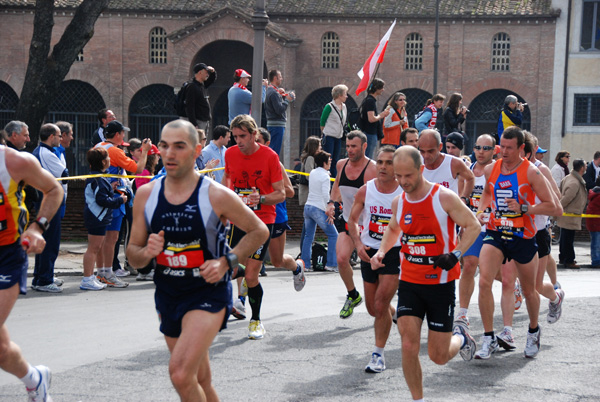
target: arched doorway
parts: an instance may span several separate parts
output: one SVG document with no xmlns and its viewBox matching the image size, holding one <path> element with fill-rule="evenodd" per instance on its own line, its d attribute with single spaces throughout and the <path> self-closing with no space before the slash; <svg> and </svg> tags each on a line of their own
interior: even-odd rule
<svg viewBox="0 0 600 402">
<path fill-rule="evenodd" d="M 0 81 L 0 129 L 4 128 L 7 123 L 15 119 L 15 115 L 16 109 L 18 105 L 19 99 L 15 91 L 4 81 Z"/>
<path fill-rule="evenodd" d="M 219 40 L 210 43 L 200 49 L 194 58 L 190 70 L 190 76 L 193 76 L 193 66 L 199 63 L 204 63 L 215 68 L 217 75 L 217 79 L 208 89 L 212 111 L 212 127 L 221 124 L 228 125 L 228 114 L 227 93 L 233 82 L 233 76 L 236 69 L 243 69 L 254 75 L 252 70 L 253 60 L 253 47 L 244 42 L 228 40 Z M 262 78 L 267 78 L 268 71 L 265 63 L 262 74 Z M 247 88 L 252 92 L 252 81 Z"/>
<path fill-rule="evenodd" d="M 150 138 L 154 144 L 158 143 L 162 127 L 170 121 L 178 119 L 174 106 L 175 97 L 173 87 L 163 84 L 153 84 L 140 89 L 133 97 L 130 103 L 128 124 L 131 129 L 129 137 L 146 138 Z"/>
<path fill-rule="evenodd" d="M 469 111 L 466 121 L 466 131 L 468 138 L 465 144 L 464 153 L 470 154 L 477 138 L 482 134 L 491 134 L 495 136 L 497 130 L 499 115 L 503 107 L 506 96 L 513 95 L 517 97 L 519 102 L 526 103 L 526 101 L 519 95 L 511 91 L 503 89 L 494 89 L 483 92 L 470 102 L 468 106 Z M 528 130 L 531 128 L 531 118 L 530 109 L 526 106 L 523 113 L 523 120 L 521 128 Z"/>
<path fill-rule="evenodd" d="M 300 140 L 298 154 L 304 146 L 306 139 L 310 136 L 316 136 L 321 137 L 320 124 L 320 120 L 323 109 L 326 104 L 332 101 L 331 92 L 333 87 L 325 87 L 313 91 L 305 100 L 302 106 L 300 118 Z M 354 99 L 349 95 L 345 103 L 348 111 L 358 107 Z M 344 153 L 343 149 L 340 153 Z"/>
<path fill-rule="evenodd" d="M 56 97 L 50 106 L 47 118 L 47 121 L 54 122 L 61 120 L 73 124 L 74 138 L 70 147 L 66 151 L 65 156 L 70 175 L 76 175 L 87 174 L 89 171 L 89 166 L 86 159 L 86 152 L 92 145 L 91 136 L 98 126 L 97 114 L 99 110 L 106 107 L 105 103 L 100 93 L 89 83 L 77 80 L 68 80 L 62 82 L 60 86 Z"/>
</svg>

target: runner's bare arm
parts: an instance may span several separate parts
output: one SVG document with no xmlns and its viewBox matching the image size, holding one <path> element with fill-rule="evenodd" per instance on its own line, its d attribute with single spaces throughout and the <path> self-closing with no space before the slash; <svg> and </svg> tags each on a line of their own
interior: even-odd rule
<svg viewBox="0 0 600 402">
<path fill-rule="evenodd" d="M 364 261 L 368 261 L 370 259 L 366 252 L 366 247 L 362 243 L 360 238 L 358 221 L 362 214 L 364 207 L 366 192 L 366 185 L 362 185 L 355 196 L 348 222 L 348 231 L 356 249 L 359 257 Z"/>
<path fill-rule="evenodd" d="M 133 219 L 130 238 L 126 253 L 130 264 L 136 268 L 140 268 L 149 264 L 152 259 L 161 252 L 164 247 L 164 236 L 157 234 L 149 234 L 144 215 L 144 209 L 152 188 L 156 182 L 150 182 L 137 190 L 133 205 Z"/>
<path fill-rule="evenodd" d="M 493 166 L 493 164 L 485 166 L 484 170 L 485 178 L 485 182 L 483 192 L 481 196 L 476 216 L 480 224 L 480 226 L 486 224 L 483 220 L 483 212 L 490 206 L 492 199 L 492 195 L 490 187 L 488 184 L 489 177 L 490 177 Z"/>
<path fill-rule="evenodd" d="M 453 158 L 451 166 L 453 171 L 457 173 L 455 174 L 464 180 L 464 184 L 462 188 L 462 192 L 458 196 L 469 198 L 473 190 L 475 182 L 475 178 L 473 172 L 469 168 L 462 160 L 457 158 Z"/>
<path fill-rule="evenodd" d="M 481 225 L 475 217 L 471 210 L 467 207 L 455 193 L 444 188 L 440 188 L 440 201 L 445 211 L 456 224 L 462 228 L 462 234 L 455 249 L 455 250 L 459 250 L 463 255 L 475 241 L 481 232 Z"/>
<path fill-rule="evenodd" d="M 12 179 L 18 183 L 22 181 L 30 185 L 39 190 L 43 193 L 43 198 L 37 216 L 46 218 L 49 222 L 52 219 L 63 201 L 64 193 L 63 189 L 56 179 L 47 171 L 42 169 L 37 159 L 31 154 L 18 152 L 7 147 L 5 150 L 7 170 Z M 27 252 L 40 253 L 43 249 L 45 244 L 40 227 L 36 224 L 32 224 L 21 235 L 21 239 L 27 239 L 22 246 Z"/>
<path fill-rule="evenodd" d="M 339 188 L 339 182 L 344 165 L 346 163 L 347 159 L 342 159 L 338 161 L 336 165 L 337 173 L 331 192 L 330 196 L 333 201 L 340 203 L 342 202 L 341 195 Z"/>
<path fill-rule="evenodd" d="M 539 199 L 540 203 L 530 206 L 526 214 L 531 215 L 535 215 L 537 214 L 550 216 L 556 213 L 556 207 L 551 193 L 552 191 L 545 178 L 539 170 L 535 166 L 531 165 L 528 170 L 527 174 L 529 182 L 533 190 Z"/>
<path fill-rule="evenodd" d="M 281 170 L 282 174 L 285 193 L 285 197 L 288 198 L 293 198 L 295 193 L 293 186 L 285 169 L 284 165 L 280 162 Z"/>
</svg>

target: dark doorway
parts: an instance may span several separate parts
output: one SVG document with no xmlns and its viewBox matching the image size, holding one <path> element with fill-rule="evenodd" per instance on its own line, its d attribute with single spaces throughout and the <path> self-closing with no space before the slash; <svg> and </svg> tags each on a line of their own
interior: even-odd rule
<svg viewBox="0 0 600 402">
<path fill-rule="evenodd" d="M 131 131 L 128 138 L 150 138 L 154 144 L 158 143 L 162 127 L 170 121 L 178 119 L 174 106 L 175 97 L 173 87 L 163 84 L 152 84 L 141 89 L 134 95 L 130 103 L 128 120 Z"/>
</svg>

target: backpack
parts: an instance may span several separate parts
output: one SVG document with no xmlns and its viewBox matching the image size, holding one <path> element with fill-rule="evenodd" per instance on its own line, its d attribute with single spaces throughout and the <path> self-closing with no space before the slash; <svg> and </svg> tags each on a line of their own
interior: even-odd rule
<svg viewBox="0 0 600 402">
<path fill-rule="evenodd" d="M 175 110 L 178 116 L 187 117 L 186 110 L 186 106 L 185 102 L 187 90 L 192 81 L 190 80 L 183 83 L 179 91 L 176 96 L 175 100 L 174 105 Z"/>
<path fill-rule="evenodd" d="M 314 271 L 325 271 L 325 266 L 327 259 L 327 246 L 319 243 L 313 243 L 312 247 L 311 262 L 312 267 Z"/>
</svg>

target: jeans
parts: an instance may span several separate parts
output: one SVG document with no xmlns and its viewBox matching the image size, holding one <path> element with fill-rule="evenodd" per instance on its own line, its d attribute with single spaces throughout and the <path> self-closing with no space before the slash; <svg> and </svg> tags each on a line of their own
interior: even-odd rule
<svg viewBox="0 0 600 402">
<path fill-rule="evenodd" d="M 54 273 L 55 263 L 59 253 L 61 237 L 61 227 L 62 215 L 64 214 L 65 204 L 62 204 L 57 212 L 52 219 L 48 228 L 43 234 L 46 244 L 42 253 L 35 255 L 35 260 L 34 273 L 32 283 L 33 286 L 45 286 L 54 283 Z"/>
<path fill-rule="evenodd" d="M 316 225 L 318 225 L 328 237 L 328 245 L 326 266 L 331 267 L 337 267 L 337 260 L 335 251 L 338 233 L 334 225 L 327 222 L 327 215 L 323 210 L 311 205 L 305 205 L 304 209 L 305 229 L 305 235 L 303 240 L 301 256 L 306 268 L 311 268 L 311 261 L 312 245 L 314 238 L 316 229 Z"/>
<path fill-rule="evenodd" d="M 365 153 L 368 158 L 373 159 L 373 155 L 377 147 L 378 139 L 377 134 L 366 134 L 367 140 L 367 148 Z"/>
<path fill-rule="evenodd" d="M 330 154 L 332 159 L 330 171 L 331 173 L 331 177 L 335 178 L 337 174 L 336 166 L 339 156 L 341 145 L 341 138 L 339 139 L 329 136 L 323 136 L 323 143 L 322 150 Z"/>
<path fill-rule="evenodd" d="M 561 233 L 559 245 L 559 262 L 566 264 L 573 263 L 575 260 L 574 242 L 575 230 L 561 228 Z"/>
<path fill-rule="evenodd" d="M 273 150 L 279 155 L 280 155 L 281 148 L 283 140 L 284 133 L 285 131 L 285 127 L 273 126 L 275 127 L 266 127 L 271 135 L 271 139 L 269 147 Z"/>
<path fill-rule="evenodd" d="M 591 265 L 596 267 L 600 266 L 600 231 L 592 231 L 594 232 L 590 232 L 591 242 Z"/>
</svg>

